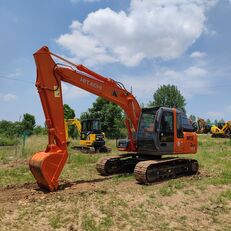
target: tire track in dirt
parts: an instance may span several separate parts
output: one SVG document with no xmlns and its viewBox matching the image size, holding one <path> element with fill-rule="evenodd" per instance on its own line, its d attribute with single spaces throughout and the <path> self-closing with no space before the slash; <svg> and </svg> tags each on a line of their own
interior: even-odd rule
<svg viewBox="0 0 231 231">
<path fill-rule="evenodd" d="M 17 201 L 28 201 L 32 202 L 38 199 L 39 198 L 43 199 L 44 198 L 51 198 L 56 196 L 57 194 L 62 195 L 70 194 L 75 193 L 81 193 L 98 190 L 104 181 L 111 179 L 111 177 L 103 177 L 105 178 L 101 178 L 90 180 L 81 180 L 72 182 L 68 181 L 61 181 L 59 187 L 57 191 L 51 192 L 39 188 L 36 183 L 27 183 L 20 185 L 9 185 L 3 188 L 0 188 L 0 204 L 6 204 L 13 203 Z"/>
<path fill-rule="evenodd" d="M 28 201 L 32 202 L 39 198 L 51 198 L 58 194 L 63 195 L 75 193 L 82 193 L 96 190 L 100 189 L 104 181 L 105 181 L 109 180 L 113 178 L 113 176 L 108 176 L 110 177 L 101 177 L 96 179 L 88 180 L 83 180 L 71 181 L 61 180 L 57 191 L 50 192 L 44 189 L 40 189 L 36 183 L 27 183 L 19 185 L 9 185 L 0 189 L 0 204 L 8 203 L 12 203 L 21 200 Z M 197 178 L 199 179 L 203 177 L 211 177 L 211 176 L 203 172 L 199 172 L 201 173 L 191 177 L 189 177 L 189 179 L 193 179 Z M 160 182 L 156 182 L 150 185 L 161 183 L 162 181 Z M 136 185 L 135 181 L 132 184 Z"/>
</svg>

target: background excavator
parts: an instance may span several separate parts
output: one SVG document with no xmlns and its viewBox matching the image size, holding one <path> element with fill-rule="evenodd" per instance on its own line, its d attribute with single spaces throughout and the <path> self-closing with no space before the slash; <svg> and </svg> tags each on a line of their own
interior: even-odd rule
<svg viewBox="0 0 231 231">
<path fill-rule="evenodd" d="M 65 126 L 66 139 L 68 143 L 69 138 L 68 133 L 68 127 L 72 125 L 74 125 L 76 128 L 80 136 L 79 145 L 75 145 L 71 147 L 74 149 L 76 149 L 84 153 L 92 153 L 101 152 L 103 153 L 112 151 L 110 150 L 112 149 L 106 146 L 105 145 L 105 134 L 102 132 L 101 127 L 101 123 L 99 119 L 86 119 L 81 121 L 76 118 L 72 119 L 68 119 L 64 120 Z"/>
<path fill-rule="evenodd" d="M 207 123 L 204 119 L 200 118 L 198 118 L 197 123 L 197 133 L 200 134 L 208 134 L 210 132 L 212 124 L 211 123 Z"/>
<path fill-rule="evenodd" d="M 128 139 L 118 140 L 117 145 L 118 149 L 122 151 L 126 151 L 126 154 L 110 157 L 105 157 L 98 161 L 96 167 L 97 171 L 103 175 L 125 172 L 134 172 L 136 180 L 140 183 L 149 183 L 157 180 L 185 175 L 194 174 L 198 171 L 198 163 L 195 159 L 178 157 L 173 156 L 176 154 L 196 154 L 198 144 L 195 130 L 184 113 L 174 108 L 158 107 L 141 109 L 135 97 L 125 88 L 123 84 L 112 79 L 104 77 L 90 70 L 81 64 L 77 65 L 49 51 L 48 47 L 43 47 L 34 54 L 37 70 L 36 86 L 38 90 L 46 119 L 48 131 L 49 142 L 45 151 L 39 152 L 32 156 L 29 162 L 30 169 L 40 187 L 52 191 L 58 189 L 58 179 L 67 159 L 67 144 L 65 131 L 61 81 L 67 82 L 112 102 L 118 105 L 124 110 L 126 117 L 125 122 L 128 132 Z M 54 62 L 52 56 L 64 62 L 62 65 Z M 165 154 L 171 157 L 162 158 Z"/>
<path fill-rule="evenodd" d="M 214 125 L 211 127 L 211 131 L 212 137 L 225 138 L 231 138 L 231 121 L 227 121 L 220 129 L 218 126 Z"/>
</svg>

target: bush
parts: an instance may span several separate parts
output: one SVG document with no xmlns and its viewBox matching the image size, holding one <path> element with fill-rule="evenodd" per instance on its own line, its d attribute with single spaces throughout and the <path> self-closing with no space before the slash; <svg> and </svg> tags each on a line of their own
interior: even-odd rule
<svg viewBox="0 0 231 231">
<path fill-rule="evenodd" d="M 19 141 L 17 139 L 13 138 L 4 137 L 3 135 L 0 135 L 0 146 L 11 146 L 16 145 Z"/>
<path fill-rule="evenodd" d="M 39 125 L 35 127 L 33 133 L 33 134 L 38 135 L 45 135 L 49 132 L 47 132 L 47 128 L 42 127 Z"/>
</svg>

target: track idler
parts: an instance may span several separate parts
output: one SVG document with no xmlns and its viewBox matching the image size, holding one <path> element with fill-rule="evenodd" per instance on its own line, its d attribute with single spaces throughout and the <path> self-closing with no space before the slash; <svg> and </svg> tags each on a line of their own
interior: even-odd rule
<svg viewBox="0 0 231 231">
<path fill-rule="evenodd" d="M 47 189 L 51 191 L 57 190 L 58 186 L 58 179 L 64 166 L 67 159 L 67 151 L 61 150 L 59 149 L 54 151 L 54 150 L 47 152 L 39 152 L 34 155 L 29 161 L 29 165 L 30 169 L 36 180 L 39 187 Z"/>
</svg>

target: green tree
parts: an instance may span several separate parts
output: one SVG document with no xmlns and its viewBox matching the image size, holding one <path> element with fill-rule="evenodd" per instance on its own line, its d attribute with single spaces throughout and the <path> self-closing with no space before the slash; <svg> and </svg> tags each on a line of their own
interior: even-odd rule
<svg viewBox="0 0 231 231">
<path fill-rule="evenodd" d="M 209 119 L 207 119 L 206 122 L 207 124 L 211 124 L 211 120 Z"/>
<path fill-rule="evenodd" d="M 10 121 L 3 120 L 1 121 L 0 122 L 0 134 L 4 134 L 5 136 L 12 137 L 14 134 L 15 136 L 14 129 L 14 123 Z"/>
<path fill-rule="evenodd" d="M 174 107 L 179 109 L 185 112 L 185 109 L 186 103 L 185 99 L 176 86 L 172 85 L 164 85 L 157 89 L 157 90 L 153 95 L 153 102 L 152 100 L 149 104 L 149 106 L 159 107 L 160 106 L 170 107 L 170 108 Z"/>
<path fill-rule="evenodd" d="M 194 115 L 190 115 L 189 118 L 190 120 L 191 118 L 192 122 L 196 122 L 196 116 Z"/>
<path fill-rule="evenodd" d="M 34 134 L 37 135 L 43 135 L 47 134 L 47 129 L 46 128 L 39 125 L 37 125 L 34 129 Z"/>
<path fill-rule="evenodd" d="M 72 109 L 69 105 L 65 104 L 64 105 L 64 119 L 73 119 L 75 117 L 75 113 L 74 109 Z"/>
<path fill-rule="evenodd" d="M 22 131 L 27 133 L 28 136 L 29 134 L 29 136 L 33 134 L 33 132 L 35 125 L 36 124 L 34 115 L 32 115 L 28 113 L 27 113 L 23 115 L 23 119 L 21 123 L 22 127 Z"/>
<path fill-rule="evenodd" d="M 19 136 L 21 136 L 23 132 L 23 127 L 21 122 L 17 121 L 15 122 L 14 123 L 14 135 Z"/>
<path fill-rule="evenodd" d="M 75 113 L 74 109 L 71 108 L 68 104 L 64 104 L 64 119 L 71 119 L 75 118 Z M 73 125 L 72 125 L 68 127 L 68 133 L 69 137 L 72 137 L 73 139 L 77 139 L 78 135 L 78 132 L 75 126 Z"/>
<path fill-rule="evenodd" d="M 0 134 L 2 134 L 8 137 L 9 137 L 21 136 L 25 131 L 27 135 L 29 135 L 33 134 L 34 129 L 35 125 L 35 117 L 32 115 L 27 113 L 23 115 L 23 119 L 21 122 L 17 121 L 16 122 L 8 121 L 4 120 L 0 121 Z"/>
<path fill-rule="evenodd" d="M 22 135 L 23 130 L 22 123 L 17 121 L 17 122 L 8 121 L 4 120 L 0 121 L 0 134 L 3 134 L 4 136 L 11 137 L 18 136 Z"/>
<path fill-rule="evenodd" d="M 101 123 L 102 131 L 104 131 L 107 137 L 110 138 L 116 138 L 120 137 L 125 136 L 124 116 L 122 109 L 117 105 L 106 100 L 100 97 L 99 96 L 93 104 L 92 108 L 89 108 L 87 112 L 81 114 L 81 120 L 84 119 L 100 119 Z"/>
<path fill-rule="evenodd" d="M 218 122 L 218 123 L 223 124 L 225 123 L 224 119 L 222 117 Z"/>
</svg>

